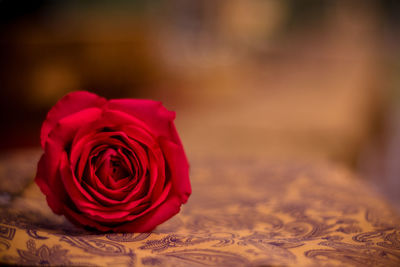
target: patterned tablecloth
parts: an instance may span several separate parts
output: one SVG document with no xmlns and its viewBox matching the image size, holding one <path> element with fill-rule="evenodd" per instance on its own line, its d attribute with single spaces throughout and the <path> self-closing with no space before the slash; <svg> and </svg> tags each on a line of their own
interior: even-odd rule
<svg viewBox="0 0 400 267">
<path fill-rule="evenodd" d="M 38 156 L 38 151 L 26 151 L 2 156 L 0 160 L 0 205 L 0 263 L 23 265 L 136 266 L 195 266 L 199 265 L 224 266 L 263 266 L 267 265 L 290 266 L 353 266 L 400 266 L 400 219 L 365 183 L 344 169 L 325 162 L 278 161 L 264 159 L 191 158 L 191 172 L 193 195 L 177 216 L 160 226 L 153 233 L 100 233 L 90 232 L 74 227 L 63 218 L 52 214 L 38 188 L 32 181 Z"/>
</svg>

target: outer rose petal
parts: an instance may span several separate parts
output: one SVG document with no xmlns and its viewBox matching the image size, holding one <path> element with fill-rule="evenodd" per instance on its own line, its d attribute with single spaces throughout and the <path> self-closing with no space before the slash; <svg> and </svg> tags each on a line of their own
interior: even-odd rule
<svg viewBox="0 0 400 267">
<path fill-rule="evenodd" d="M 59 214 L 62 213 L 62 204 L 66 198 L 66 193 L 63 185 L 60 179 L 59 172 L 59 163 L 66 144 L 71 141 L 77 130 L 85 124 L 97 119 L 101 113 L 101 110 L 97 108 L 89 108 L 72 114 L 59 120 L 52 129 L 44 145 L 45 152 L 40 161 L 39 161 L 37 174 L 35 179 L 42 192 L 47 196 L 47 200 L 49 205 L 55 213 Z"/>
<path fill-rule="evenodd" d="M 174 142 L 179 143 L 179 139 L 174 128 L 171 128 L 171 123 L 175 118 L 175 112 L 169 111 L 163 106 L 161 102 L 154 101 L 150 100 L 132 99 L 117 99 L 113 100 L 110 100 L 107 105 L 107 108 L 114 110 L 118 110 L 126 113 L 134 117 L 139 119 L 149 126 L 154 134 L 157 136 L 163 136 L 173 140 Z"/>
<path fill-rule="evenodd" d="M 189 177 L 189 165 L 182 147 L 170 141 L 165 139 L 161 139 L 160 142 L 161 147 L 166 159 L 174 189 L 178 195 L 182 203 L 186 203 L 188 198 L 191 193 L 191 187 Z"/>
<path fill-rule="evenodd" d="M 103 98 L 95 94 L 84 91 L 79 91 L 70 93 L 57 102 L 55 106 L 48 112 L 46 119 L 43 124 L 41 130 L 41 144 L 43 149 L 49 133 L 54 127 L 59 120 L 67 116 L 75 113 L 84 109 L 94 107 L 100 107 L 104 105 L 107 101 Z"/>
<path fill-rule="evenodd" d="M 181 204 L 182 204 L 177 196 L 171 195 L 166 201 L 151 212 L 129 223 L 111 229 L 112 231 L 117 232 L 147 232 L 151 231 L 158 225 L 164 222 L 179 212 Z"/>
<path fill-rule="evenodd" d="M 101 231 L 126 232 L 148 232 L 152 231 L 155 227 L 164 222 L 178 213 L 180 209 L 181 204 L 179 200 L 176 196 L 170 196 L 163 204 L 159 206 L 154 210 L 147 214 L 131 222 L 126 223 L 116 227 L 108 226 L 102 224 L 98 222 L 92 220 L 86 217 L 85 215 L 79 214 L 68 208 L 65 208 L 66 215 L 71 221 L 79 226 L 81 225 L 85 225 L 93 227 Z"/>
<path fill-rule="evenodd" d="M 87 226 L 89 226 L 101 231 L 110 231 L 112 228 L 108 226 L 104 226 L 99 223 L 92 220 L 88 218 L 83 214 L 80 214 L 75 211 L 69 207 L 65 206 L 64 209 L 65 214 L 64 214 L 71 222 L 80 227 L 82 227 L 82 225 Z"/>
<path fill-rule="evenodd" d="M 66 194 L 64 190 L 64 192 L 60 194 L 59 190 L 63 190 L 61 186 L 56 186 L 55 190 L 50 188 L 46 179 L 47 175 L 46 170 L 46 160 L 45 155 L 42 155 L 41 159 L 39 160 L 37 174 L 35 180 L 35 181 L 44 195 L 46 196 L 46 199 L 49 206 L 53 211 L 54 213 L 58 214 L 62 214 L 63 210 L 63 204 L 61 200 L 65 198 L 61 196 Z M 60 182 L 60 180 L 57 181 Z M 59 192 L 54 192 L 57 191 Z"/>
</svg>

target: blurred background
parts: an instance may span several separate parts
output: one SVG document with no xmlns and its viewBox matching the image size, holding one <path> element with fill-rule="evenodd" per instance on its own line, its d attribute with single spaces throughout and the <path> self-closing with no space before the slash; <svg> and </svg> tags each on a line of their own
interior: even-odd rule
<svg viewBox="0 0 400 267">
<path fill-rule="evenodd" d="M 162 101 L 167 108 L 177 111 L 176 123 L 189 157 L 213 155 L 213 156 L 321 159 L 334 161 L 358 172 L 386 195 L 390 201 L 400 206 L 400 17 L 400 2 L 385 0 L 345 0 L 341 1 L 317 0 L 252 0 L 190 1 L 178 0 L 134 1 L 128 0 L 64 1 L 44 0 L 30 1 L 0 0 L 0 148 L 3 156 L 16 149 L 35 148 L 39 146 L 39 130 L 48 110 L 57 100 L 70 91 L 88 90 L 109 98 L 149 98 Z"/>
</svg>

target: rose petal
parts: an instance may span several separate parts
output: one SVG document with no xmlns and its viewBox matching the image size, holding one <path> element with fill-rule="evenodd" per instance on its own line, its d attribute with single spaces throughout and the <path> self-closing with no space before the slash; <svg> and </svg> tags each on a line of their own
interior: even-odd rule
<svg viewBox="0 0 400 267">
<path fill-rule="evenodd" d="M 148 160 L 145 152 L 142 146 L 135 141 L 128 138 L 125 133 L 121 132 L 103 132 L 105 133 L 89 134 L 84 136 L 72 146 L 71 151 L 71 164 L 72 168 L 76 169 L 76 175 L 79 181 L 82 179 L 83 173 L 89 157 L 90 153 L 97 153 L 101 149 L 105 148 L 112 146 L 123 148 L 132 153 L 132 157 L 133 161 L 131 163 L 136 164 L 137 169 L 135 171 L 138 177 L 140 177 L 144 175 L 147 168 Z M 113 136 L 118 136 L 120 139 L 113 138 Z"/>
<path fill-rule="evenodd" d="M 48 113 L 46 119 L 43 124 L 41 130 L 41 144 L 43 149 L 48 136 L 48 135 L 55 126 L 58 121 L 65 117 L 80 111 L 87 108 L 96 107 L 100 107 L 104 105 L 107 101 L 103 98 L 95 94 L 83 91 L 76 91 L 78 92 L 73 92 L 65 96 L 60 100 L 56 104 Z"/>
<path fill-rule="evenodd" d="M 86 191 L 77 181 L 71 169 L 68 160 L 67 152 L 63 152 L 61 156 L 60 167 L 61 179 L 67 192 L 69 196 L 76 206 L 76 207 L 82 211 L 86 211 L 91 210 L 97 208 L 101 205 L 89 194 Z"/>
<path fill-rule="evenodd" d="M 181 203 L 178 197 L 174 195 L 170 195 L 166 201 L 156 208 L 150 212 L 149 212 L 143 216 L 139 217 L 133 221 L 110 229 L 115 232 L 149 232 L 153 230 L 156 226 L 164 222 L 179 212 L 180 210 Z"/>
<path fill-rule="evenodd" d="M 78 112 L 77 112 L 60 120 L 52 130 L 46 140 L 45 147 L 44 146 L 45 154 L 45 170 L 43 171 L 48 182 L 51 188 L 60 188 L 55 183 L 56 176 L 59 167 L 59 163 L 62 153 L 68 145 L 72 140 L 74 135 L 79 128 L 86 123 L 95 120 L 101 114 L 101 110 L 96 108 L 91 108 Z"/>
<path fill-rule="evenodd" d="M 129 221 L 135 220 L 153 211 L 165 201 L 169 196 L 171 189 L 172 184 L 168 183 L 165 188 L 159 199 L 155 202 L 151 204 L 148 208 L 139 213 L 135 212 L 138 207 L 137 205 L 143 201 L 142 199 L 137 200 L 133 202 L 129 202 L 125 204 L 121 205 L 113 206 L 114 212 L 118 206 L 118 212 L 108 213 L 103 210 L 99 210 L 98 213 L 91 212 L 87 212 L 86 216 L 95 220 L 106 223 L 111 223 L 115 222 L 117 217 L 118 217 L 120 221 L 128 222 Z M 125 215 L 125 211 L 129 211 L 127 215 Z"/>
<path fill-rule="evenodd" d="M 101 114 L 101 110 L 97 108 L 89 108 L 65 117 L 58 121 L 49 133 L 43 148 L 46 149 L 46 142 L 52 140 L 56 143 L 64 150 L 67 146 L 72 144 L 72 141 L 77 131 L 83 126 L 87 124 L 97 120 Z"/>
<path fill-rule="evenodd" d="M 132 217 L 136 217 L 140 215 L 129 216 L 137 203 L 130 201 L 121 205 L 115 205 L 111 207 L 107 207 L 101 204 L 80 185 L 74 177 L 72 172 L 67 164 L 67 155 L 64 151 L 60 166 L 61 174 L 61 178 L 68 193 L 75 206 L 81 211 L 86 213 L 88 217 L 93 217 L 102 220 L 114 220 L 125 216 L 128 221 Z M 139 182 L 140 186 L 139 185 L 130 193 L 138 198 L 134 200 L 142 200 L 140 198 L 148 187 L 143 184 L 146 180 L 144 179 Z M 171 187 L 167 185 L 164 191 L 166 192 L 152 205 L 153 208 L 163 201 L 168 194 Z M 151 210 L 151 207 L 143 212 L 145 213 Z"/>
<path fill-rule="evenodd" d="M 118 110 L 128 114 L 142 121 L 151 128 L 151 132 L 166 137 L 175 139 L 177 137 L 173 134 L 171 134 L 170 123 L 175 119 L 175 112 L 169 111 L 163 106 L 161 102 L 151 100 L 131 99 L 115 99 L 108 102 L 106 108 L 113 110 Z"/>
<path fill-rule="evenodd" d="M 60 184 L 60 180 L 53 180 L 59 183 L 54 185 L 50 187 L 49 182 L 46 178 L 48 177 L 47 172 L 47 167 L 46 158 L 43 154 L 40 160 L 39 159 L 37 174 L 35 178 L 35 181 L 44 195 L 46 196 L 46 199 L 49 206 L 56 214 L 62 214 L 64 205 L 63 202 L 66 198 L 66 194 L 63 188 L 62 184 Z"/>
<path fill-rule="evenodd" d="M 160 144 L 164 153 L 167 163 L 173 185 L 174 190 L 178 195 L 182 203 L 186 203 L 188 198 L 191 193 L 191 187 L 189 177 L 189 165 L 182 146 L 178 146 L 178 145 L 168 140 L 162 138 L 160 140 Z"/>
<path fill-rule="evenodd" d="M 165 185 L 166 178 L 165 171 L 165 160 L 160 148 L 158 146 L 157 148 L 153 150 L 149 150 L 149 163 L 150 169 L 149 167 L 150 183 L 150 187 L 148 192 L 147 195 L 151 195 L 152 200 L 154 203 L 159 196 L 163 190 Z"/>
<path fill-rule="evenodd" d="M 95 217 L 98 219 L 104 219 L 114 221 L 117 219 L 122 218 L 130 214 L 131 211 L 128 209 L 121 209 L 117 206 L 108 207 L 101 204 L 88 193 L 76 180 L 73 176 L 73 174 L 66 162 L 67 162 L 67 155 L 64 151 L 62 158 L 60 166 L 61 174 L 61 178 L 68 193 L 72 201 L 78 210 L 85 213 L 87 217 Z M 132 205 L 136 204 L 132 202 L 126 205 Z"/>
<path fill-rule="evenodd" d="M 89 186 L 93 187 L 96 191 L 112 201 L 116 201 L 112 203 L 115 204 L 123 203 L 122 201 L 124 200 L 129 192 L 132 191 L 136 184 L 132 183 L 128 183 L 125 185 L 119 188 L 115 189 L 106 187 L 98 177 L 94 174 L 92 180 L 89 182 L 91 183 L 83 182 Z"/>
<path fill-rule="evenodd" d="M 112 230 L 112 227 L 103 225 L 89 218 L 88 218 L 83 214 L 74 210 L 67 206 L 65 206 L 64 209 L 64 215 L 73 223 L 78 226 L 82 226 L 83 225 L 92 227 L 97 229 L 101 231 L 108 231 Z"/>
</svg>

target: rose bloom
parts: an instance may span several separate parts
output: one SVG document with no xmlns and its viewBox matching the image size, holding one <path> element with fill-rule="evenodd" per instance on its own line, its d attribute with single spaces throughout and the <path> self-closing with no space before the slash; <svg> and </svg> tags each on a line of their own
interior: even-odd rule
<svg viewBox="0 0 400 267">
<path fill-rule="evenodd" d="M 150 231 L 179 212 L 181 204 L 186 202 L 191 193 L 188 162 L 173 122 L 176 114 L 163 107 L 161 103 L 150 100 L 128 99 L 107 100 L 92 93 L 81 91 L 71 93 L 62 98 L 48 113 L 41 130 L 41 143 L 44 153 L 39 162 L 35 181 L 45 195 L 49 206 L 57 214 L 62 214 L 75 224 L 92 227 L 101 231 L 140 232 Z"/>
</svg>

